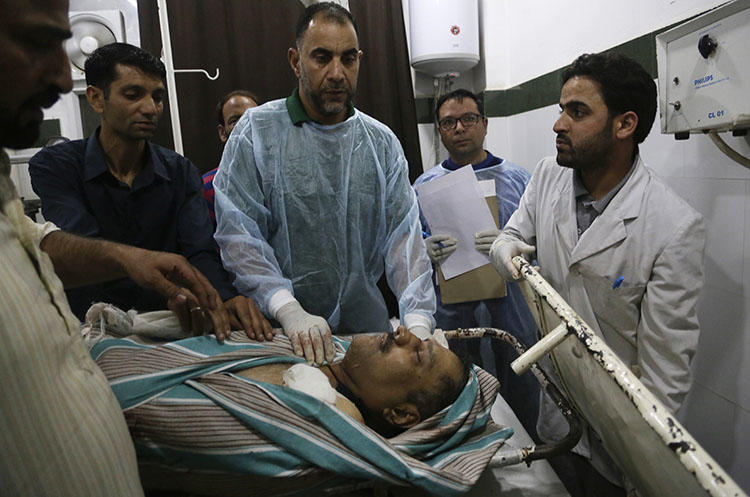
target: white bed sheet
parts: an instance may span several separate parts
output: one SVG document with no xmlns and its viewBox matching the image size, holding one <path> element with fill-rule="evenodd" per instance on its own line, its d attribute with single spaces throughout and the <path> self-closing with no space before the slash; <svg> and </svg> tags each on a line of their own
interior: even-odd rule
<svg viewBox="0 0 750 497">
<path fill-rule="evenodd" d="M 569 497 L 568 493 L 552 468 L 546 460 L 533 461 L 530 467 L 524 463 L 496 468 L 489 468 L 484 472 L 471 491 L 467 493 L 465 497 Z M 533 444 L 532 440 L 505 400 L 499 394 L 491 410 L 492 419 L 500 425 L 513 427 L 515 433 L 506 443 L 518 448 Z"/>
</svg>

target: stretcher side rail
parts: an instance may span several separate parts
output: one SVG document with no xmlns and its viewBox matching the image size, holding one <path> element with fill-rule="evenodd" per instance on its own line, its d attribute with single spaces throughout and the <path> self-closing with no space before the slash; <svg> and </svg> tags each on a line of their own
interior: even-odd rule
<svg viewBox="0 0 750 497">
<path fill-rule="evenodd" d="M 533 292 L 524 294 L 544 335 L 561 328 L 560 320 L 567 330 L 564 339 L 551 341 L 547 349 L 568 401 L 593 430 L 603 446 L 625 477 L 641 497 L 683 497 L 688 496 L 747 497 L 735 482 L 649 390 L 596 333 L 537 271 L 534 267 L 518 255 L 512 260 Z"/>
<path fill-rule="evenodd" d="M 530 367 L 531 371 L 543 389 L 550 397 L 566 420 L 569 427 L 568 433 L 560 441 L 548 444 L 534 445 L 521 448 L 511 448 L 506 443 L 491 460 L 489 467 L 500 467 L 525 462 L 529 465 L 533 460 L 546 459 L 567 452 L 577 444 L 582 434 L 580 418 L 554 383 L 550 381 L 547 374 L 534 362 Z M 507 331 L 491 328 L 468 328 L 444 332 L 447 339 L 462 339 L 479 338 L 484 336 L 503 341 L 511 345 L 520 357 L 527 351 L 521 342 Z"/>
</svg>

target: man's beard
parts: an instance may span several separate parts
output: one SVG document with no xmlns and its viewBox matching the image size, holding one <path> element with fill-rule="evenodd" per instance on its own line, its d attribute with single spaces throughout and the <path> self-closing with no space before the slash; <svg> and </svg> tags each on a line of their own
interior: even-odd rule
<svg viewBox="0 0 750 497">
<path fill-rule="evenodd" d="M 574 148 L 572 143 L 567 135 L 562 134 L 558 134 L 558 139 L 563 139 L 568 146 L 567 152 L 557 152 L 557 162 L 559 165 L 581 171 L 589 171 L 598 169 L 606 166 L 606 159 L 612 147 L 613 139 L 611 128 L 611 120 L 609 120 L 602 131 L 580 143 Z"/>
<path fill-rule="evenodd" d="M 0 107 L 0 146 L 17 149 L 32 147 L 39 138 L 41 121 L 32 114 L 38 113 L 38 109 L 47 108 L 54 104 L 59 98 L 60 90 L 52 87 L 46 91 L 28 99 L 15 110 Z"/>
<path fill-rule="evenodd" d="M 35 144 L 39 137 L 40 131 L 40 122 L 34 122 L 21 126 L 14 122 L 6 122 L 5 119 L 0 119 L 0 146 L 17 149 L 29 148 Z"/>
<path fill-rule="evenodd" d="M 347 90 L 345 86 L 338 87 L 334 87 L 322 85 L 318 91 L 313 90 L 309 78 L 304 70 L 300 70 L 300 81 L 304 92 L 308 97 L 315 108 L 322 116 L 334 116 L 342 113 L 351 105 L 354 94 L 352 90 Z M 322 96 L 323 91 L 329 89 L 342 89 L 347 91 L 347 97 L 344 102 L 329 102 L 324 100 Z"/>
</svg>

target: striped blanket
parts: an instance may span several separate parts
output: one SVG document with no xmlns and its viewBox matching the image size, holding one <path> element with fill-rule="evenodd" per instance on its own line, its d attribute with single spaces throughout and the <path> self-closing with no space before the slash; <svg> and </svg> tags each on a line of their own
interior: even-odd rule
<svg viewBox="0 0 750 497">
<path fill-rule="evenodd" d="M 286 494 L 299 490 L 309 495 L 310 489 L 359 480 L 374 480 L 393 485 L 413 485 L 435 495 L 458 496 L 472 487 L 496 451 L 512 433 L 512 429 L 495 426 L 488 417 L 499 384 L 491 375 L 475 367 L 456 403 L 392 439 L 387 440 L 335 408 L 299 391 L 235 375 L 235 371 L 270 363 L 296 363 L 304 360 L 293 355 L 288 338 L 278 335 L 272 343 L 250 341 L 243 332 L 235 332 L 222 344 L 212 336 L 193 337 L 167 343 L 156 343 L 143 338 L 106 336 L 91 347 L 91 354 L 106 375 L 122 407 L 135 444 L 144 480 L 154 479 L 160 487 L 184 487 L 186 481 L 193 492 L 227 495 L 230 486 L 240 484 L 245 495 Z M 342 358 L 349 342 L 336 337 L 337 359 Z"/>
</svg>

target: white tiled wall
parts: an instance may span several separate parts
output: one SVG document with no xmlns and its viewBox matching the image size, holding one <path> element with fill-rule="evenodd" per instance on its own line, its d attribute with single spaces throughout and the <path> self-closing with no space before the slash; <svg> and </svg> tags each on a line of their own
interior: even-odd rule
<svg viewBox="0 0 750 497">
<path fill-rule="evenodd" d="M 731 470 L 736 458 L 737 447 L 736 440 L 738 411 L 733 403 L 699 384 L 695 384 L 687 399 L 684 410 L 691 418 L 705 420 L 700 423 L 690 423 L 689 431 L 726 471 L 732 473 L 738 484 L 742 486 L 738 472 Z"/>
<path fill-rule="evenodd" d="M 646 34 L 722 4 L 726 0 L 632 0 L 625 2 L 613 0 L 568 0 L 564 2 L 553 2 L 549 0 L 527 0 L 523 1 L 481 0 L 483 7 L 484 45 L 486 81 L 488 89 L 501 89 L 511 87 L 556 69 L 571 62 L 580 53 L 601 51 Z"/>
<path fill-rule="evenodd" d="M 742 448 L 750 447 L 750 410 L 744 409 L 736 410 L 737 416 L 735 427 L 735 435 L 733 447 Z M 739 457 L 735 457 L 731 464 L 724 466 L 743 488 L 747 492 L 749 487 L 748 482 L 748 477 L 746 474 L 748 471 L 748 464 L 747 457 L 742 457 L 742 453 L 737 456 Z M 719 452 L 723 449 L 719 447 Z"/>
</svg>

